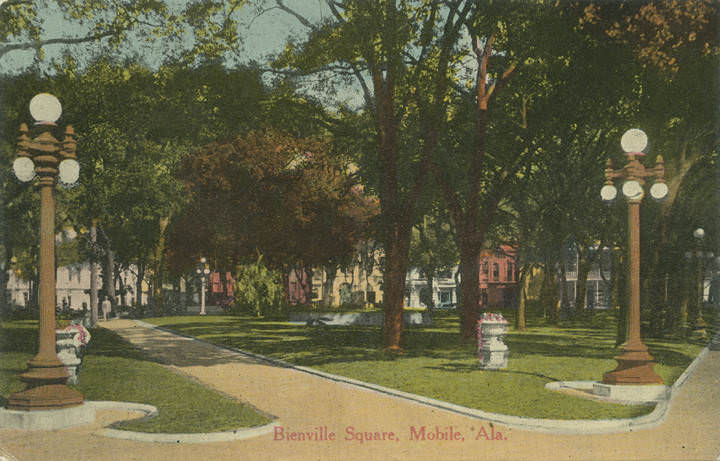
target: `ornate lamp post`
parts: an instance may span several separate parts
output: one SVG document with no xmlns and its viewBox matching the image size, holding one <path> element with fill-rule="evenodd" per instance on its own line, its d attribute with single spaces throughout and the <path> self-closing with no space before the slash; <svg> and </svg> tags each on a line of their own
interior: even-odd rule
<svg viewBox="0 0 720 461">
<path fill-rule="evenodd" d="M 209 268 L 207 267 L 206 262 L 207 261 L 205 257 L 201 257 L 200 262 L 196 269 L 196 273 L 201 276 L 201 310 L 200 315 L 206 315 L 205 308 L 205 287 L 206 277 L 210 272 Z"/>
<path fill-rule="evenodd" d="M 627 162 L 623 169 L 613 170 L 610 159 L 605 170 L 606 182 L 600 193 L 604 201 L 611 201 L 618 195 L 612 180 L 619 179 L 624 180 L 621 191 L 628 201 L 629 253 L 629 277 L 630 299 L 628 338 L 622 347 L 622 353 L 616 358 L 618 365 L 616 369 L 603 375 L 603 384 L 662 384 L 662 379 L 653 371 L 654 361 L 640 335 L 640 272 L 639 207 L 644 195 L 643 187 L 646 178 L 655 178 L 655 182 L 650 189 L 650 194 L 654 199 L 661 200 L 667 196 L 668 188 L 664 181 L 664 166 L 662 157 L 658 156 L 655 167 L 650 169 L 644 167 L 638 158 L 644 156 L 643 150 L 647 147 L 647 137 L 644 132 L 638 129 L 630 129 L 621 138 L 621 144 L 628 157 Z"/>
<path fill-rule="evenodd" d="M 701 228 L 697 228 L 693 233 L 696 244 L 696 252 L 686 252 L 685 256 L 689 263 L 695 257 L 697 261 L 697 276 L 696 280 L 697 294 L 696 302 L 697 303 L 695 320 L 693 326 L 693 335 L 704 340 L 707 336 L 706 330 L 707 324 L 703 318 L 702 309 L 703 311 L 704 283 L 704 259 L 711 261 L 715 258 L 712 252 L 703 253 L 703 242 L 705 235 L 705 231 Z M 683 325 L 687 328 L 687 311 L 682 312 Z"/>
<path fill-rule="evenodd" d="M 65 385 L 69 375 L 64 365 L 56 356 L 55 331 L 55 299 L 56 291 L 55 268 L 55 187 L 59 179 L 62 184 L 73 185 L 79 178 L 79 165 L 76 159 L 76 143 L 72 126 L 68 125 L 65 130 L 63 141 L 58 141 L 53 134 L 57 127 L 56 123 L 63 110 L 57 98 L 47 93 L 40 93 L 30 101 L 30 113 L 36 121 L 31 131 L 25 123 L 21 124 L 18 142 L 18 156 L 12 165 L 16 177 L 23 182 L 31 182 L 37 175 L 40 192 L 39 292 L 39 349 L 37 354 L 28 364 L 29 368 L 19 378 L 28 385 L 25 390 L 8 396 L 8 410 L 41 410 L 66 408 L 83 404 L 83 395 Z"/>
</svg>

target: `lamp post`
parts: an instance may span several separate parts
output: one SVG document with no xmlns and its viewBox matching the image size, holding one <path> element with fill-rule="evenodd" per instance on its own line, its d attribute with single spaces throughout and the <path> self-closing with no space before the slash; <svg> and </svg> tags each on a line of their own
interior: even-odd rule
<svg viewBox="0 0 720 461">
<path fill-rule="evenodd" d="M 69 375 L 64 365 L 57 357 L 55 331 L 55 297 L 56 291 L 55 268 L 55 187 L 58 181 L 67 186 L 73 185 L 79 177 L 79 165 L 76 159 L 76 143 L 72 126 L 67 125 L 62 142 L 57 140 L 53 133 L 58 128 L 56 123 L 63 111 L 57 98 L 47 93 L 41 93 L 32 98 L 29 106 L 32 117 L 36 120 L 31 131 L 25 123 L 21 124 L 17 156 L 13 164 L 13 171 L 21 182 L 31 182 L 37 175 L 40 194 L 39 288 L 39 346 L 37 355 L 28 363 L 28 368 L 19 378 L 26 383 L 26 390 L 9 395 L 8 408 L 14 410 L 42 410 L 66 408 L 83 404 L 83 395 L 65 385 Z"/>
<path fill-rule="evenodd" d="M 638 129 L 630 129 L 622 136 L 621 144 L 628 158 L 627 162 L 623 169 L 614 170 L 609 159 L 605 170 L 606 184 L 601 190 L 602 200 L 611 201 L 617 196 L 617 191 L 613 183 L 615 179 L 624 180 L 622 191 L 628 202 L 629 254 L 629 277 L 630 303 L 627 341 L 622 345 L 622 353 L 615 358 L 618 363 L 617 369 L 603 375 L 603 384 L 662 384 L 662 380 L 653 370 L 654 363 L 646 345 L 642 341 L 640 333 L 640 272 L 639 207 L 644 195 L 643 187 L 646 178 L 655 178 L 655 182 L 650 189 L 650 196 L 659 201 L 667 196 L 668 188 L 664 181 L 664 165 L 662 157 L 658 155 L 655 168 L 646 169 L 638 158 L 644 156 L 643 150 L 647 147 L 647 137 L 644 132 Z"/>
<path fill-rule="evenodd" d="M 195 272 L 201 276 L 201 310 L 200 315 L 206 315 L 205 308 L 205 287 L 206 277 L 210 272 L 209 268 L 207 268 L 206 261 L 207 261 L 205 257 L 201 257 L 200 261 Z"/>
<path fill-rule="evenodd" d="M 707 324 L 703 318 L 702 312 L 703 308 L 704 282 L 704 259 L 711 261 L 715 258 L 712 252 L 703 253 L 703 241 L 705 236 L 705 232 L 703 228 L 698 228 L 692 233 L 696 243 L 696 249 L 695 253 L 689 251 L 684 254 L 689 263 L 695 257 L 697 261 L 697 276 L 696 280 L 697 294 L 696 300 L 697 304 L 696 311 L 696 316 L 693 325 L 693 335 L 701 339 L 706 339 L 707 335 L 706 330 Z M 683 325 L 687 327 L 687 311 L 681 313 L 682 317 Z"/>
</svg>

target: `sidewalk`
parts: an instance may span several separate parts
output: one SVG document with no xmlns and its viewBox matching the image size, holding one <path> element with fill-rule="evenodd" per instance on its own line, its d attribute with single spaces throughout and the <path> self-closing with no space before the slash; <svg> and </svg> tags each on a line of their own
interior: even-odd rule
<svg viewBox="0 0 720 461">
<path fill-rule="evenodd" d="M 507 460 L 717 460 L 720 450 L 720 351 L 710 350 L 685 384 L 674 396 L 667 420 L 655 428 L 626 433 L 602 435 L 558 435 L 513 429 L 349 385 L 332 381 L 299 371 L 258 362 L 244 355 L 154 329 L 144 328 L 129 320 L 115 320 L 104 324 L 165 363 L 223 392 L 244 400 L 277 417 L 284 432 L 305 432 L 318 434 L 315 438 L 334 432 L 337 440 L 301 441 L 276 440 L 274 433 L 240 441 L 199 444 L 177 444 L 138 442 L 106 438 L 95 434 L 102 424 L 127 416 L 117 412 L 101 412 L 100 423 L 93 426 L 49 432 L 0 430 L 0 447 L 20 460 L 234 460 L 239 459 L 296 460 Z M 448 438 L 456 433 L 465 440 L 411 440 L 412 431 L 419 432 L 424 425 L 426 433 Z M 364 432 L 377 432 L 387 440 L 359 441 L 355 437 Z M 496 436 L 492 441 L 477 433 Z M 396 440 L 388 440 L 390 431 Z"/>
</svg>

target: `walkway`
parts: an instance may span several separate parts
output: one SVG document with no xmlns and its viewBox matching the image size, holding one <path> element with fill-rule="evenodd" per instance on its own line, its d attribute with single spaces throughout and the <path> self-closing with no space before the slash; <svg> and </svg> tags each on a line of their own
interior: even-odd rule
<svg viewBox="0 0 720 461">
<path fill-rule="evenodd" d="M 557 435 L 518 430 L 490 424 L 468 417 L 328 380 L 298 371 L 257 362 L 243 355 L 154 329 L 147 329 L 127 320 L 115 320 L 105 325 L 167 364 L 221 391 L 246 401 L 275 416 L 285 431 L 335 432 L 336 441 L 298 441 L 276 440 L 272 434 L 242 441 L 176 445 L 109 439 L 94 434 L 100 425 L 52 432 L 33 432 L 0 430 L 0 447 L 21 461 L 78 460 L 381 460 L 614 460 L 717 460 L 720 451 L 720 351 L 710 350 L 687 382 L 675 395 L 667 420 L 653 429 L 611 435 Z M 410 441 L 411 426 L 418 430 L 425 425 L 426 432 L 461 433 L 464 441 Z M 394 432 L 399 440 L 373 441 L 345 440 L 349 427 L 355 432 Z M 502 440 L 474 439 L 481 430 L 488 434 L 502 433 Z M 107 412 L 101 415 L 104 424 L 123 415 Z"/>
</svg>

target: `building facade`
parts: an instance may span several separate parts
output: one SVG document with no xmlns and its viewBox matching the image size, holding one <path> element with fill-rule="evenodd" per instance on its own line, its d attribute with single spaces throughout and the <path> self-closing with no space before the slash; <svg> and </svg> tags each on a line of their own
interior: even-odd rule
<svg viewBox="0 0 720 461">
<path fill-rule="evenodd" d="M 480 269 L 479 273 L 480 305 L 482 309 L 501 307 L 517 307 L 518 298 L 518 270 L 516 260 L 517 250 L 510 246 L 504 245 L 499 248 L 482 252 L 479 259 Z"/>
<path fill-rule="evenodd" d="M 90 297 L 91 273 L 89 263 L 81 263 L 58 267 L 56 271 L 56 306 L 65 307 L 75 310 L 79 310 L 90 306 Z M 133 305 L 137 299 L 136 290 L 137 275 L 131 267 L 117 274 L 116 297 L 116 305 Z M 24 280 L 16 276 L 14 272 L 10 270 L 7 287 L 7 292 L 10 304 L 23 307 L 30 303 L 32 286 L 30 281 Z M 148 286 L 143 281 L 142 305 L 147 303 Z M 98 288 L 102 288 L 102 281 L 98 273 L 96 280 Z"/>
<path fill-rule="evenodd" d="M 612 250 L 608 248 L 599 249 L 595 247 L 589 250 L 592 254 L 588 255 L 592 262 L 587 276 L 586 285 L 585 303 L 586 309 L 608 309 L 611 304 L 611 278 Z M 565 291 L 569 308 L 575 308 L 578 289 L 578 282 L 579 254 L 576 246 L 572 245 L 567 248 L 565 259 Z M 601 254 L 594 254 L 599 250 Z"/>
</svg>

